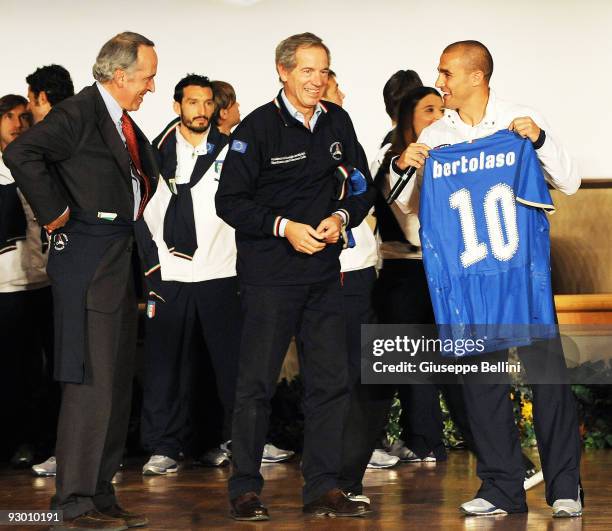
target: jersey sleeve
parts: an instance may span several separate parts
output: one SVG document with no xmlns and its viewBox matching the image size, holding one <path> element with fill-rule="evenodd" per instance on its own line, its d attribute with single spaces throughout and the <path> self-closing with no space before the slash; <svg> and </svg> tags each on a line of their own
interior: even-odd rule
<svg viewBox="0 0 612 531">
<path fill-rule="evenodd" d="M 547 186 L 541 164 L 530 141 L 527 139 L 522 141 L 521 155 L 517 174 L 514 187 L 517 201 L 523 204 L 534 207 L 541 208 L 548 212 L 553 213 L 555 208 Z"/>
</svg>

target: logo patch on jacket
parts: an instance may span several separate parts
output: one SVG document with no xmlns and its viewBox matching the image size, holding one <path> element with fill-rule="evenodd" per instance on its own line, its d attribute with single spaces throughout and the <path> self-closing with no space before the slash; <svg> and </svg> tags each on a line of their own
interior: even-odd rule
<svg viewBox="0 0 612 531">
<path fill-rule="evenodd" d="M 231 147 L 231 150 L 244 154 L 245 153 L 248 146 L 249 145 L 245 142 L 240 140 L 233 140 Z"/>
<path fill-rule="evenodd" d="M 294 154 L 285 156 L 276 157 L 272 157 L 270 162 L 273 165 L 285 164 L 305 159 L 307 159 L 306 152 L 302 152 Z"/>
<path fill-rule="evenodd" d="M 223 166 L 223 160 L 216 160 L 214 164 L 214 172 L 218 174 L 220 174 Z"/>
<path fill-rule="evenodd" d="M 337 141 L 337 142 L 332 143 L 330 146 L 330 153 L 333 159 L 338 161 L 342 159 L 343 158 L 342 143 Z"/>
</svg>

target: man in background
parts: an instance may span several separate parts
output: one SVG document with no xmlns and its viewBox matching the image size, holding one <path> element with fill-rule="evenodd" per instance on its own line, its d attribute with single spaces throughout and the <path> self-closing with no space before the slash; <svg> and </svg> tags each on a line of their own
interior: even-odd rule
<svg viewBox="0 0 612 531">
<path fill-rule="evenodd" d="M 42 341 L 49 337 L 52 326 L 48 319 L 51 303 L 51 295 L 48 278 L 45 272 L 46 260 L 46 250 L 41 239 L 41 230 L 30 207 L 18 188 L 8 167 L 4 164 L 3 155 L 7 147 L 30 127 L 31 116 L 27 109 L 27 101 L 23 96 L 10 94 L 0 98 L 0 323 L 0 343 L 3 348 L 6 379 L 1 391 L 2 425 L 8 427 L 2 440 L 2 461 L 12 455 L 11 464 L 16 467 L 31 466 L 40 434 L 41 411 L 34 407 L 43 387 L 44 353 L 50 345 Z"/>
<path fill-rule="evenodd" d="M 205 376 L 196 375 L 194 369 L 206 350 L 215 373 L 216 386 L 223 411 L 223 442 L 230 440 L 232 414 L 237 374 L 241 318 L 238 281 L 236 275 L 236 254 L 234 230 L 215 214 L 214 200 L 224 159 L 227 152 L 228 137 L 220 132 L 214 123 L 215 105 L 211 81 L 206 76 L 189 74 L 175 85 L 173 107 L 180 121 L 166 129 L 153 141 L 162 179 L 143 216 L 157 246 L 157 263 L 148 268 L 147 275 L 159 275 L 155 293 L 149 293 L 145 340 L 145 370 L 141 429 L 143 445 L 152 455 L 143 468 L 144 475 L 163 475 L 177 472 L 179 454 L 187 449 L 185 426 L 196 416 L 192 408 L 193 394 L 199 391 L 197 385 Z M 219 465 L 230 460 L 219 451 L 208 464 Z M 197 335 L 202 338 L 206 347 L 202 349 L 196 339 Z M 202 415 L 204 423 L 215 411 Z"/>
<path fill-rule="evenodd" d="M 28 108 L 32 115 L 34 123 L 40 123 L 53 107 L 65 99 L 74 95 L 74 86 L 69 72 L 60 65 L 53 64 L 38 68 L 25 78 L 28 85 Z M 39 394 L 39 408 L 44 414 L 44 421 L 40 424 L 44 440 L 53 439 L 47 445 L 46 450 L 54 453 L 55 433 L 59 411 L 60 392 L 58 385 L 54 383 L 52 374 L 54 365 L 52 327 L 50 327 L 51 335 L 48 341 L 49 348 L 45 349 L 46 358 L 45 367 L 47 377 L 45 383 L 46 392 Z M 33 474 L 40 476 L 52 476 L 56 474 L 56 459 L 53 455 L 45 461 L 32 466 Z"/>
<path fill-rule="evenodd" d="M 54 64 L 49 65 L 37 68 L 34 72 L 26 77 L 26 81 L 28 85 L 28 97 L 29 103 L 28 107 L 33 117 L 34 123 L 40 122 L 49 112 L 54 106 L 65 99 L 74 95 L 74 87 L 70 74 L 64 67 Z"/>
<path fill-rule="evenodd" d="M 345 94 L 341 91 L 339 85 L 337 81 L 337 76 L 335 72 L 330 69 L 329 71 L 328 82 L 322 99 L 336 104 L 342 106 L 345 98 Z"/>
<path fill-rule="evenodd" d="M 216 109 L 216 124 L 220 132 L 228 136 L 231 134 L 232 129 L 240 123 L 241 119 L 239 107 L 235 91 L 231 84 L 224 81 L 216 80 L 212 82 L 212 87 Z"/>
</svg>

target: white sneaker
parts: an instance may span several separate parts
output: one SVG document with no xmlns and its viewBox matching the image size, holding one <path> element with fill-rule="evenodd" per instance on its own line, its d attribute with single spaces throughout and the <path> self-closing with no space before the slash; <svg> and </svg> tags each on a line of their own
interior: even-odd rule
<svg viewBox="0 0 612 531">
<path fill-rule="evenodd" d="M 532 488 L 540 483 L 544 480 L 542 471 L 537 471 L 533 470 L 533 474 L 532 471 L 528 471 L 525 478 L 524 483 L 524 490 L 526 491 Z"/>
<path fill-rule="evenodd" d="M 210 467 L 221 467 L 226 466 L 230 464 L 230 458 L 224 450 L 220 448 L 214 448 L 204 453 L 200 458 L 200 461 L 202 465 Z"/>
<path fill-rule="evenodd" d="M 583 509 L 580 490 L 579 486 L 578 493 L 578 497 L 576 500 L 568 499 L 561 499 L 555 500 L 552 507 L 553 511 L 553 517 L 558 518 L 563 518 L 578 517 L 582 516 Z"/>
<path fill-rule="evenodd" d="M 143 467 L 142 471 L 143 475 L 164 475 L 177 472 L 178 468 L 177 462 L 173 459 L 169 457 L 161 455 L 153 455 Z"/>
<path fill-rule="evenodd" d="M 405 442 L 399 439 L 385 449 L 389 455 L 397 456 L 401 462 L 436 462 L 436 458 L 432 452 L 424 458 L 421 458 L 409 448 L 405 446 Z"/>
<path fill-rule="evenodd" d="M 57 468 L 55 456 L 52 456 L 42 463 L 33 465 L 31 468 L 35 476 L 47 477 L 54 476 L 56 475 L 56 468 Z"/>
<path fill-rule="evenodd" d="M 373 469 L 377 469 L 388 468 L 395 466 L 400 460 L 398 456 L 391 455 L 384 450 L 380 449 L 375 449 L 372 454 L 369 462 L 367 468 Z"/>
<path fill-rule="evenodd" d="M 370 499 L 368 496 L 361 494 L 357 494 L 350 492 L 345 492 L 346 496 L 352 501 L 357 502 L 363 502 L 369 504 L 371 504 Z"/>
<path fill-rule="evenodd" d="M 220 449 L 224 452 L 225 452 L 228 457 L 231 457 L 232 454 L 231 449 L 231 445 L 232 441 L 230 440 L 220 444 Z"/>
<path fill-rule="evenodd" d="M 293 457 L 295 453 L 294 451 L 280 449 L 269 443 L 265 444 L 262 459 L 262 463 L 277 463 L 286 461 Z"/>
<path fill-rule="evenodd" d="M 472 516 L 506 515 L 509 514 L 505 511 L 496 507 L 485 499 L 477 498 L 460 505 L 460 509 L 465 515 Z"/>
</svg>

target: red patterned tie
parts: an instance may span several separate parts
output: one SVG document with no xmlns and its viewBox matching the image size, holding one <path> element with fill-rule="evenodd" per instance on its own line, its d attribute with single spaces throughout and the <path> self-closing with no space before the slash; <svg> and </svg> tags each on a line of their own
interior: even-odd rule
<svg viewBox="0 0 612 531">
<path fill-rule="evenodd" d="M 136 133 L 132 122 L 126 111 L 124 109 L 121 121 L 123 134 L 126 140 L 127 147 L 132 163 L 141 182 L 141 199 L 137 215 L 137 219 L 141 217 L 150 195 L 150 183 L 142 168 L 138 147 L 138 143 Z"/>
</svg>

